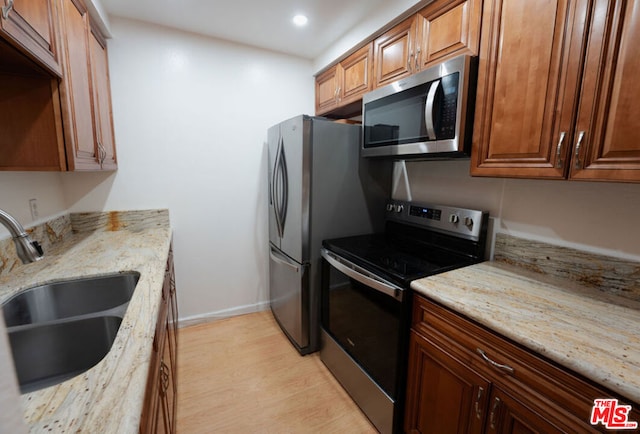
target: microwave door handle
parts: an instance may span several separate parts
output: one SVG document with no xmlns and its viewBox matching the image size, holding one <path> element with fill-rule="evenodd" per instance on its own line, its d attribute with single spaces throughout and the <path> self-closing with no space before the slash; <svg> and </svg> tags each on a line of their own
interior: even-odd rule
<svg viewBox="0 0 640 434">
<path fill-rule="evenodd" d="M 428 138 L 432 140 L 436 140 L 435 126 L 433 121 L 434 117 L 434 108 L 436 93 L 440 84 L 440 80 L 435 80 L 437 81 L 432 82 L 428 91 L 426 100 L 424 113 L 425 125 L 427 132 Z"/>
<path fill-rule="evenodd" d="M 366 272 L 367 271 L 352 263 L 341 258 L 338 258 L 327 250 L 323 248 L 321 250 L 321 256 L 332 266 L 347 276 L 365 285 L 382 293 L 390 296 L 398 300 L 402 300 L 404 292 L 400 287 L 394 286 L 387 283 Z"/>
</svg>

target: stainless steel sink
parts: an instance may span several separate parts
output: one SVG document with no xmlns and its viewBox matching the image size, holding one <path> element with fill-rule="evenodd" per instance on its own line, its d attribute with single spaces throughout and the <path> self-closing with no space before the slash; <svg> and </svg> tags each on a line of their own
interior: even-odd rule
<svg viewBox="0 0 640 434">
<path fill-rule="evenodd" d="M 59 383 L 84 372 L 97 364 L 109 352 L 123 318 L 115 316 L 97 316 L 77 320 L 25 328 L 21 330 L 9 331 L 9 338 L 11 346 L 19 384 L 22 393 L 30 392 Z"/>
<path fill-rule="evenodd" d="M 69 280 L 51 283 L 31 288 L 21 292 L 3 304 L 2 309 L 7 327 L 45 322 L 107 310 L 123 305 L 130 300 L 140 275 L 136 272 L 127 272 L 104 276 Z"/>
<path fill-rule="evenodd" d="M 140 276 L 136 271 L 103 276 L 56 282 L 27 289 L 5 302 L 2 306 L 21 392 L 26 393 L 59 383 L 86 371 L 102 360 L 112 347 L 128 305 Z"/>
</svg>

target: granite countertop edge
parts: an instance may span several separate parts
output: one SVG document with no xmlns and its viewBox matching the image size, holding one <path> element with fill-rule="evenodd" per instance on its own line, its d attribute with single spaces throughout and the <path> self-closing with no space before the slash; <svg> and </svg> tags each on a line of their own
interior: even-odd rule
<svg viewBox="0 0 640 434">
<path fill-rule="evenodd" d="M 0 277 L 0 303 L 24 289 L 40 284 L 59 280 L 103 275 L 128 271 L 139 271 L 140 277 L 111 349 L 99 363 L 84 373 L 57 385 L 22 395 L 26 423 L 31 433 L 50 432 L 69 432 L 138 433 L 158 313 L 161 305 L 161 296 L 172 233 L 170 227 L 155 227 L 140 230 L 98 231 L 73 234 L 48 252 L 42 261 L 21 266 L 9 275 Z"/>
<path fill-rule="evenodd" d="M 640 404 L 640 303 L 600 292 L 565 279 L 541 275 L 510 265 L 493 262 L 485 262 L 413 281 L 411 287 L 416 293 L 436 301 L 453 310 L 545 357 L 635 402 Z"/>
</svg>

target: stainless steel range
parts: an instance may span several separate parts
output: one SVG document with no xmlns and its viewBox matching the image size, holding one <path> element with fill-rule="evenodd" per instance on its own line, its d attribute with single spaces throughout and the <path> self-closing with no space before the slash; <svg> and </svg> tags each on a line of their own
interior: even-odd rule
<svg viewBox="0 0 640 434">
<path fill-rule="evenodd" d="M 409 284 L 413 280 L 480 262 L 484 259 L 488 218 L 488 212 L 436 205 L 391 201 L 387 205 L 387 219 L 384 233 L 325 240 L 322 247 L 321 320 L 321 359 L 381 433 L 402 432 L 411 298 Z"/>
</svg>

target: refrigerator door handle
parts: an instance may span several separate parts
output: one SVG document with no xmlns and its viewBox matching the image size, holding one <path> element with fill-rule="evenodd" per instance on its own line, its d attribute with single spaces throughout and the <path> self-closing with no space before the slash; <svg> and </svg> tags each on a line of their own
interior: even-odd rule
<svg viewBox="0 0 640 434">
<path fill-rule="evenodd" d="M 277 251 L 272 247 L 270 247 L 270 258 L 274 261 L 278 263 L 289 267 L 293 269 L 296 273 L 299 272 L 300 267 L 295 263 L 293 262 Z"/>
<path fill-rule="evenodd" d="M 281 149 L 281 136 L 278 139 L 278 147 L 276 152 L 276 156 L 273 169 L 273 176 L 272 180 L 273 200 L 275 221 L 278 232 L 278 236 L 282 239 L 283 233 L 282 226 L 280 218 L 280 198 L 279 177 Z"/>
<path fill-rule="evenodd" d="M 279 140 L 279 144 L 275 163 L 273 185 L 274 183 L 274 194 L 275 206 L 274 206 L 276 221 L 279 237 L 282 238 L 284 234 L 287 213 L 288 201 L 288 176 L 286 158 L 284 151 L 284 144 L 282 135 Z"/>
</svg>

